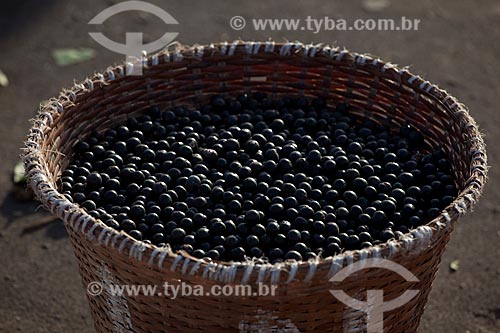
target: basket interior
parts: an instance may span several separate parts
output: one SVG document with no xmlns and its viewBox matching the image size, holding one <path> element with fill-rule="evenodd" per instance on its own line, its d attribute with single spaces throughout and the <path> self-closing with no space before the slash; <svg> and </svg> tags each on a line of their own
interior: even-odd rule
<svg viewBox="0 0 500 333">
<path fill-rule="evenodd" d="M 351 62 L 326 63 L 320 59 L 297 57 L 263 58 L 253 56 L 222 59 L 214 57 L 201 61 L 197 59 L 185 59 L 178 63 L 168 63 L 153 67 L 145 71 L 143 76 L 125 76 L 82 95 L 78 96 L 74 106 L 63 112 L 44 141 L 48 169 L 53 185 L 72 157 L 72 148 L 74 144 L 94 131 L 102 131 L 124 122 L 129 117 L 138 115 L 151 106 L 156 105 L 166 109 L 179 105 L 195 108 L 204 104 L 215 94 L 235 96 L 243 92 L 265 92 L 272 98 L 287 96 L 324 97 L 330 109 L 340 102 L 348 102 L 352 107 L 350 112 L 358 119 L 369 119 L 397 131 L 403 125 L 410 125 L 422 132 L 429 149 L 443 148 L 453 166 L 453 175 L 459 190 L 463 190 L 471 173 L 470 153 L 473 139 L 464 129 L 465 125 L 440 101 L 430 95 L 417 91 L 408 84 L 374 68 L 363 67 Z"/>
</svg>

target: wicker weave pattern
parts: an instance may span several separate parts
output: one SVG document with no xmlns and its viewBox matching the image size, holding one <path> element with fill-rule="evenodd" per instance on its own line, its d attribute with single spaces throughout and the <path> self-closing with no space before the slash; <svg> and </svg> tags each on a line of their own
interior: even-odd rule
<svg viewBox="0 0 500 333">
<path fill-rule="evenodd" d="M 465 213 L 479 198 L 486 178 L 487 164 L 484 143 L 476 125 L 464 106 L 444 91 L 406 70 L 372 57 L 327 46 L 296 43 L 252 42 L 235 41 L 216 45 L 187 47 L 179 46 L 148 57 L 143 76 L 139 77 L 124 75 L 132 71 L 131 64 L 110 68 L 63 92 L 40 109 L 26 142 L 24 158 L 31 185 L 37 196 L 48 209 L 64 221 L 78 260 L 84 285 L 93 281 L 106 281 L 121 284 L 145 284 L 160 285 L 165 281 L 177 280 L 201 285 L 279 283 L 278 296 L 263 298 L 247 297 L 183 297 L 173 301 L 160 297 L 116 297 L 104 294 L 98 297 L 89 297 L 96 328 L 100 332 L 202 331 L 247 332 L 269 331 L 296 332 L 365 332 L 364 314 L 348 308 L 333 297 L 328 290 L 333 288 L 328 279 L 349 263 L 368 258 L 390 258 L 410 270 L 421 281 L 411 288 L 422 290 L 419 296 L 400 308 L 385 314 L 384 326 L 387 332 L 414 332 L 418 325 L 442 253 L 459 216 Z M 410 232 L 401 240 L 320 260 L 299 263 L 293 262 L 272 265 L 259 262 L 225 263 L 198 260 L 184 253 L 175 254 L 167 248 L 160 249 L 134 240 L 94 219 L 69 201 L 56 190 L 55 182 L 70 159 L 73 144 L 92 130 L 106 129 L 153 105 L 201 105 L 214 93 L 232 95 L 243 91 L 266 91 L 272 96 L 301 94 L 309 97 L 324 96 L 332 106 L 339 101 L 346 101 L 354 107 L 354 114 L 394 128 L 409 123 L 425 133 L 426 141 L 431 147 L 441 146 L 451 159 L 460 193 L 459 197 L 431 222 Z M 396 297 L 409 288 L 408 284 L 392 272 L 371 269 L 355 275 L 338 287 L 353 295 L 365 295 L 367 289 L 383 289 L 387 299 Z"/>
</svg>

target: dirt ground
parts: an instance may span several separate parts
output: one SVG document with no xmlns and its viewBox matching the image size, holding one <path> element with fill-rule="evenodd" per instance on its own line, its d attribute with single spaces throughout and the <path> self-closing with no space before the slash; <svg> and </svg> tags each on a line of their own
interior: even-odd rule
<svg viewBox="0 0 500 333">
<path fill-rule="evenodd" d="M 384 11 L 370 12 L 358 1 L 264 1 L 257 5 L 257 1 L 151 1 L 169 12 L 180 24 L 167 26 L 156 17 L 142 13 L 124 13 L 111 19 L 99 29 L 112 39 L 123 43 L 125 31 L 142 31 L 150 42 L 168 31 L 179 31 L 177 40 L 188 44 L 237 39 L 265 40 L 269 38 L 331 43 L 357 51 L 375 54 L 388 61 L 402 65 L 410 65 L 412 71 L 445 88 L 467 105 L 485 134 L 488 147 L 490 169 L 487 190 L 474 211 L 460 220 L 442 261 L 419 332 L 500 332 L 500 212 L 499 195 L 500 177 L 498 169 L 500 154 L 500 113 L 497 105 L 500 94 L 500 2 L 493 0 L 391 1 Z M 0 6 L 0 69 L 8 75 L 10 85 L 0 91 L 0 332 L 94 332 L 92 322 L 75 261 L 62 222 L 38 225 L 47 214 L 34 203 L 19 203 L 10 194 L 10 172 L 18 157 L 22 143 L 39 102 L 57 94 L 59 90 L 110 64 L 123 61 L 121 56 L 105 49 L 91 39 L 87 33 L 94 29 L 86 24 L 92 17 L 116 1 L 97 1 L 28 0 L 4 2 Z M 249 28 L 234 32 L 229 26 L 229 19 L 236 15 L 250 18 L 304 18 L 308 16 L 352 19 L 361 18 L 398 18 L 403 16 L 421 19 L 419 31 L 323 31 L 316 34 L 305 31 L 254 31 Z M 96 49 L 97 57 L 87 62 L 66 67 L 58 67 L 51 56 L 51 50 L 63 47 L 91 47 Z M 448 269 L 452 260 L 460 260 L 460 269 L 453 273 Z"/>
</svg>

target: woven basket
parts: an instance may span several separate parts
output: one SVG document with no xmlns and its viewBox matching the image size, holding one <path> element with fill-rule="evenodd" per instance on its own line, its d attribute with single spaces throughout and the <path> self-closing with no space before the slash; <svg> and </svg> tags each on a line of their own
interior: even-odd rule
<svg viewBox="0 0 500 333">
<path fill-rule="evenodd" d="M 206 291 L 212 286 L 274 284 L 278 286 L 274 297 L 198 296 L 180 296 L 174 300 L 161 296 L 114 296 L 106 287 L 99 296 L 88 296 L 97 332 L 105 332 L 363 332 L 367 330 L 365 313 L 352 309 L 333 297 L 329 290 L 339 289 L 362 300 L 368 289 L 382 289 L 387 300 L 395 298 L 410 288 L 420 290 L 419 294 L 397 309 L 384 313 L 383 324 L 386 332 L 416 332 L 441 257 L 457 219 L 473 205 L 480 195 L 486 178 L 487 166 L 485 147 L 477 126 L 463 105 L 444 91 L 406 70 L 367 55 L 358 54 L 332 47 L 297 43 L 251 42 L 237 41 L 207 46 L 177 47 L 146 57 L 143 76 L 130 76 L 131 64 L 111 68 L 63 91 L 59 96 L 40 108 L 25 145 L 24 158 L 31 185 L 39 200 L 65 223 L 79 265 L 84 287 L 93 282 L 124 285 L 161 285 L 165 282 L 204 286 Z M 69 201 L 57 191 L 56 182 L 72 157 L 72 146 L 92 131 L 107 129 L 153 105 L 172 106 L 179 105 L 196 106 L 204 103 L 214 94 L 232 96 L 244 92 L 264 91 L 272 97 L 283 95 L 303 95 L 309 97 L 325 97 L 331 107 L 344 100 L 350 104 L 355 115 L 396 129 L 407 123 L 419 129 L 430 147 L 442 147 L 452 164 L 460 195 L 430 223 L 413 230 L 400 240 L 319 260 L 280 263 L 273 265 L 260 262 L 227 263 L 206 261 L 137 241 L 106 226 Z M 386 258 L 405 267 L 418 278 L 419 282 L 408 282 L 392 271 L 372 268 L 357 272 L 340 284 L 334 284 L 328 280 L 346 265 L 368 258 Z"/>
</svg>

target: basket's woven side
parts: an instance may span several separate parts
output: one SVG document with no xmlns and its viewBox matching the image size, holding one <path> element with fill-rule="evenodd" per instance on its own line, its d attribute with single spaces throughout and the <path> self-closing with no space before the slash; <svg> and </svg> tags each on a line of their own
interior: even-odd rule
<svg viewBox="0 0 500 333">
<path fill-rule="evenodd" d="M 92 315 L 94 319 L 94 324 L 98 332 L 114 332 L 121 333 L 130 332 L 132 328 L 130 313 L 128 307 L 128 302 L 125 296 L 117 295 L 110 290 L 110 286 L 118 285 L 119 283 L 116 279 L 116 274 L 111 272 L 105 260 L 96 252 L 87 250 L 88 246 L 76 233 L 69 232 L 70 237 L 74 252 L 78 261 L 83 285 L 86 290 Z M 92 286 L 98 289 L 91 289 Z"/>
<path fill-rule="evenodd" d="M 79 231 L 69 230 L 74 249 L 80 264 L 81 275 L 85 288 L 91 282 L 100 282 L 105 289 L 100 296 L 88 296 L 98 332 L 155 332 L 166 330 L 188 332 L 205 331 L 236 332 L 259 332 L 280 329 L 284 332 L 340 332 L 366 332 L 366 315 L 351 309 L 332 296 L 329 290 L 340 289 L 356 297 L 366 297 L 366 290 L 383 290 L 386 301 L 396 298 L 409 289 L 416 289 L 420 294 L 403 306 L 384 314 L 384 326 L 387 332 L 416 332 L 441 256 L 450 235 L 450 230 L 443 230 L 443 235 L 434 243 L 420 252 L 402 251 L 391 259 L 410 270 L 419 279 L 417 283 L 406 282 L 403 278 L 394 272 L 377 269 L 369 269 L 353 275 L 342 283 L 332 285 L 328 271 L 317 272 L 310 283 L 304 282 L 305 277 L 297 275 L 297 279 L 289 283 L 279 283 L 274 297 L 235 297 L 195 296 L 179 297 L 173 300 L 163 296 L 115 296 L 108 292 L 109 285 L 156 285 L 161 293 L 164 281 L 176 286 L 182 283 L 192 286 L 202 285 L 205 291 L 210 291 L 211 286 L 224 284 L 184 272 L 159 271 L 158 267 L 138 269 L 135 253 L 120 247 L 118 243 L 112 246 L 113 238 L 108 239 L 111 246 L 97 246 L 87 239 L 79 237 Z M 258 290 L 257 283 L 251 283 L 253 290 Z M 268 279 L 265 285 L 271 285 Z"/>
<path fill-rule="evenodd" d="M 64 220 L 77 256 L 85 287 L 92 281 L 133 285 L 147 284 L 156 285 L 175 280 L 204 285 L 274 283 L 279 284 L 278 296 L 265 298 L 223 297 L 182 297 L 174 301 L 161 297 L 119 297 L 108 294 L 89 298 L 98 332 L 134 331 L 139 332 L 160 331 L 165 327 L 171 327 L 173 331 L 256 331 L 277 328 L 292 332 L 364 331 L 364 314 L 345 307 L 327 291 L 334 286 L 327 279 L 351 263 L 368 258 L 390 258 L 408 269 L 420 279 L 417 286 L 422 292 L 406 305 L 386 314 L 384 324 L 389 332 L 415 332 L 442 253 L 455 223 L 478 199 L 486 178 L 487 166 L 484 144 L 476 125 L 464 107 L 445 92 L 407 71 L 369 56 L 361 55 L 331 47 L 296 43 L 279 43 L 237 42 L 163 51 L 148 58 L 148 65 L 142 77 L 126 76 L 127 66 L 118 66 L 76 85 L 42 107 L 26 142 L 25 163 L 32 187 L 39 198 L 49 210 Z M 70 202 L 56 190 L 56 180 L 71 158 L 73 143 L 92 132 L 106 129 L 152 105 L 167 107 L 182 104 L 197 107 L 215 93 L 227 95 L 237 94 L 243 91 L 265 91 L 273 97 L 284 95 L 302 95 L 310 97 L 325 97 L 331 107 L 341 100 L 353 106 L 353 114 L 395 128 L 408 123 L 424 133 L 428 147 L 442 147 L 453 163 L 456 181 L 461 191 L 457 199 L 433 221 L 412 231 L 400 240 L 318 261 L 270 265 L 258 262 L 229 263 L 211 263 L 135 241 L 95 220 L 78 207 Z M 363 295 L 365 289 L 383 289 L 389 298 L 396 297 L 409 287 L 406 283 L 389 271 L 371 270 L 337 287 L 357 295 Z"/>
</svg>

